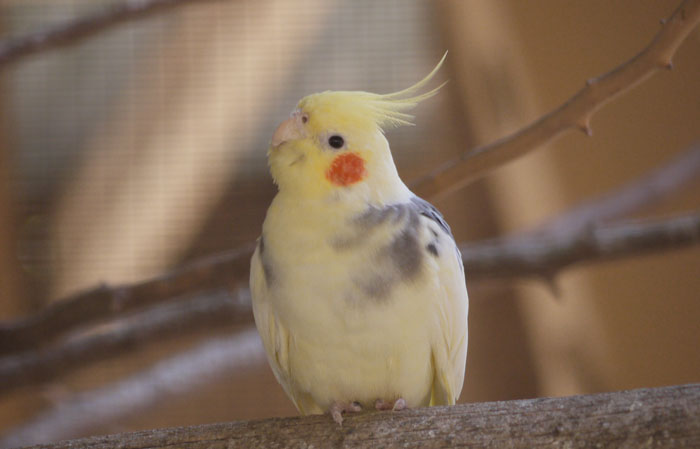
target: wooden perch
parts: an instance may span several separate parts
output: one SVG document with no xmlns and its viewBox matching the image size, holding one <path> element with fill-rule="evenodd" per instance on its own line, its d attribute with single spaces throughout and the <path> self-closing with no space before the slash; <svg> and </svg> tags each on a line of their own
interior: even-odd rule
<svg viewBox="0 0 700 449">
<path fill-rule="evenodd" d="M 595 447 L 628 448 L 651 447 L 655 448 L 700 447 L 700 384 L 694 384 L 590 395 L 465 404 L 449 407 L 437 407 L 391 412 L 374 412 L 348 416 L 341 428 L 325 415 L 269 419 L 154 430 L 81 439 L 37 446 L 46 449 L 94 449 L 118 447 L 134 449 L 151 448 L 251 448 L 256 447 L 281 448 L 340 447 L 373 448 L 382 447 L 429 448 L 468 447 L 472 448 Z"/>
<path fill-rule="evenodd" d="M 62 23 L 40 32 L 34 32 L 12 39 L 0 41 L 0 69 L 5 66 L 37 53 L 73 44 L 96 35 L 113 27 L 129 21 L 146 18 L 156 13 L 186 4 L 200 3 L 213 0 L 142 0 L 140 1 L 126 1 L 111 5 L 95 13 Z"/>
<path fill-rule="evenodd" d="M 629 90 L 660 69 L 670 69 L 672 65 L 672 57 L 680 45 L 700 21 L 700 0 L 684 0 L 667 20 L 662 21 L 663 26 L 651 42 L 643 51 L 606 74 L 588 80 L 583 88 L 558 108 L 537 120 L 525 128 L 485 146 L 478 147 L 464 153 L 459 157 L 445 163 L 410 186 L 417 195 L 427 199 L 433 199 L 450 193 L 476 180 L 506 163 L 542 146 L 570 128 L 577 128 L 591 136 L 590 119 L 595 112 L 618 95 Z"/>
</svg>

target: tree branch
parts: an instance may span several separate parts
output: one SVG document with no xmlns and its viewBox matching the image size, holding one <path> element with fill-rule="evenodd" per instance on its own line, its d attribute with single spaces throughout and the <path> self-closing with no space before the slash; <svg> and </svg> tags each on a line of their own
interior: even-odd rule
<svg viewBox="0 0 700 449">
<path fill-rule="evenodd" d="M 500 448 L 567 447 L 648 447 L 661 448 L 700 447 L 700 384 L 686 385 L 557 398 L 546 398 L 496 402 L 464 404 L 448 407 L 436 407 L 390 412 L 374 412 L 348 416 L 341 427 L 332 422 L 328 416 L 291 417 L 154 430 L 81 439 L 39 446 L 48 449 L 129 447 L 133 449 L 181 447 L 186 448 L 218 447 L 225 448 L 274 447 L 346 447 L 369 448 L 381 447 L 426 448 L 430 449 L 460 447 Z"/>
<path fill-rule="evenodd" d="M 50 371 L 42 369 L 35 375 L 42 379 L 58 374 L 62 369 L 51 362 L 61 365 L 59 354 L 69 357 L 72 362 L 64 366 L 72 368 L 88 362 L 95 356 L 91 348 L 99 348 L 99 352 L 107 350 L 101 344 L 108 346 L 110 351 L 119 352 L 131 345 L 128 333 L 112 328 L 111 333 L 91 335 L 86 342 L 79 339 L 66 342 L 35 354 L 31 350 L 49 343 L 51 337 L 86 326 L 98 320 L 115 319 L 125 312 L 168 301 L 177 296 L 228 285 L 232 286 L 245 281 L 250 254 L 248 249 L 223 254 L 203 260 L 164 276 L 132 286 L 105 287 L 56 303 L 33 316 L 0 326 L 0 340 L 6 353 L 17 354 L 0 358 L 0 381 L 6 386 L 19 382 L 24 384 L 36 381 L 34 376 L 27 375 L 27 368 L 53 366 Z M 578 263 L 618 258 L 646 252 L 665 250 L 693 245 L 700 243 L 700 214 L 695 213 L 664 220 L 652 220 L 618 224 L 579 226 L 558 232 L 535 233 L 460 246 L 466 270 L 471 281 L 479 278 L 536 275 L 548 278 L 568 266 Z M 193 302 L 192 308 L 168 315 L 161 321 L 155 321 L 158 313 L 135 327 L 142 334 L 167 334 L 164 330 L 180 326 L 185 318 L 190 326 L 206 316 L 211 318 L 210 326 L 222 316 L 217 311 L 227 310 L 226 320 L 233 322 L 250 322 L 250 306 L 210 299 L 209 307 Z M 121 297 L 130 299 L 123 303 L 119 302 Z M 12 346 L 12 341 L 21 343 Z"/>
<path fill-rule="evenodd" d="M 538 276 L 550 279 L 558 272 L 574 264 L 616 259 L 654 251 L 668 250 L 700 244 L 700 211 L 672 218 L 602 225 L 576 226 L 559 232 L 539 233 L 529 233 L 525 235 L 461 245 L 461 249 L 466 273 L 469 279 L 478 278 L 524 276 Z"/>
<path fill-rule="evenodd" d="M 412 184 L 412 190 L 424 198 L 431 199 L 448 194 L 485 175 L 500 166 L 542 146 L 570 128 L 577 128 L 589 135 L 591 134 L 590 119 L 595 112 L 618 95 L 625 92 L 640 83 L 661 68 L 669 69 L 672 65 L 671 60 L 680 44 L 684 41 L 700 20 L 700 0 L 684 0 L 668 19 L 663 21 L 663 26 L 651 42 L 643 51 L 606 74 L 588 80 L 585 87 L 559 107 L 528 126 L 512 134 L 487 145 L 465 152 L 459 157 L 447 162 Z"/>
<path fill-rule="evenodd" d="M 248 289 L 238 291 L 236 299 L 222 291 L 197 296 L 193 298 L 157 306 L 131 317 L 113 322 L 109 326 L 105 326 L 72 336 L 63 341 L 38 350 L 29 350 L 21 353 L 0 358 L 0 394 L 22 386 L 31 385 L 50 380 L 89 364 L 127 352 L 148 342 L 152 343 L 167 338 L 206 329 L 226 328 L 236 325 L 248 325 L 253 322 L 250 299 Z"/>
<path fill-rule="evenodd" d="M 8 432 L 0 441 L 0 447 L 10 447 L 59 440 L 87 432 L 93 427 L 111 422 L 157 403 L 161 403 L 176 394 L 182 394 L 217 380 L 224 374 L 265 363 L 265 352 L 255 329 L 249 329 L 234 335 L 212 339 L 185 352 L 158 362 L 148 369 L 109 385 L 97 389 L 76 394 L 41 413 L 30 421 Z"/>
<path fill-rule="evenodd" d="M 0 354 L 38 347 L 42 344 L 81 326 L 113 318 L 135 309 L 162 302 L 173 297 L 239 282 L 247 276 L 249 259 L 253 245 L 237 251 L 218 255 L 202 260 L 159 277 L 136 284 L 114 287 L 102 286 L 87 292 L 82 292 L 60 301 L 55 302 L 35 315 L 10 323 L 0 323 Z M 586 110 L 583 106 L 591 106 L 590 113 L 610 98 L 606 93 L 621 91 L 620 83 L 636 73 L 640 81 L 645 75 L 639 75 L 640 70 L 647 74 L 653 72 L 653 65 L 648 62 L 665 55 L 669 61 L 674 51 L 700 17 L 700 0 L 690 0 L 683 3 L 675 12 L 648 48 L 630 61 L 614 71 L 594 81 L 558 110 L 537 122 L 566 124 L 564 119 L 570 116 L 572 111 Z M 0 65 L 3 60 L 1 55 L 24 55 L 28 48 L 35 48 L 28 43 L 36 40 L 39 49 L 48 48 L 60 42 L 68 42 L 70 36 L 84 37 L 86 32 L 74 30 L 97 30 L 105 24 L 109 25 L 188 2 L 188 0 L 146 0 L 139 2 L 128 2 L 98 14 L 61 26 L 44 33 L 47 37 L 18 39 L 26 44 L 3 45 L 0 49 Z M 634 199 L 638 204 L 650 198 L 650 191 L 639 191 Z M 503 145 L 514 139 L 520 142 L 528 140 L 517 135 L 501 141 Z M 498 150 L 500 142 L 483 150 L 493 147 L 497 153 L 508 150 Z M 531 127 L 520 133 L 529 135 L 535 132 Z M 697 159 L 691 158 L 693 170 L 697 171 Z M 666 190 L 672 190 L 675 184 L 671 183 L 671 189 L 657 189 L 662 193 Z M 669 176 L 665 179 L 681 179 Z M 543 129 L 548 126 L 534 126 Z"/>
<path fill-rule="evenodd" d="M 202 3 L 214 0 L 126 0 L 118 4 L 114 4 L 99 11 L 52 27 L 43 31 L 30 33 L 20 37 L 0 41 L 0 70 L 4 66 L 14 63 L 34 54 L 73 44 L 119 25 L 128 21 L 145 18 L 157 13 L 190 3 Z"/>
<path fill-rule="evenodd" d="M 467 276 L 470 282 L 476 279 L 519 276 L 537 276 L 551 280 L 556 273 L 573 264 L 624 257 L 648 252 L 673 249 L 700 243 L 700 212 L 663 220 L 652 220 L 615 224 L 598 224 L 587 227 L 573 227 L 570 231 L 554 233 L 534 233 L 498 240 L 462 245 L 461 249 Z M 74 336 L 39 350 L 30 349 L 0 358 L 0 394 L 15 388 L 49 380 L 99 360 L 129 351 L 138 343 L 166 338 L 174 334 L 206 328 L 211 329 L 238 324 L 253 323 L 248 293 L 241 293 L 233 300 L 223 292 L 150 308 L 129 319 L 114 322 L 109 327 Z"/>
<path fill-rule="evenodd" d="M 0 323 L 0 354 L 13 353 L 40 346 L 59 336 L 94 323 L 117 318 L 131 311 L 167 301 L 174 297 L 225 287 L 232 287 L 247 282 L 250 258 L 254 245 L 252 244 L 238 250 L 207 257 L 152 279 L 129 285 L 115 286 L 104 285 L 54 302 L 34 315 L 11 322 Z M 593 223 L 618 216 L 667 197 L 691 181 L 697 180 L 700 169 L 700 145 L 696 144 L 683 154 L 669 163 L 611 193 L 577 207 L 530 233 L 535 235 L 547 232 L 569 232 L 589 226 Z M 509 266 L 508 258 L 501 258 L 492 251 L 497 247 L 508 249 L 504 242 L 513 242 L 514 236 L 505 240 L 493 241 L 466 245 L 463 255 L 472 281 L 488 274 L 483 272 L 488 265 L 496 268 Z M 540 248 L 546 239 L 540 235 L 529 239 L 538 239 Z M 520 262 L 516 262 L 522 266 L 522 258 L 513 251 L 508 251 Z M 509 275 L 517 275 L 518 271 L 508 270 Z M 480 254 L 471 256 L 471 250 L 476 251 Z M 507 272 L 499 272 L 502 277 Z"/>
<path fill-rule="evenodd" d="M 694 144 L 686 151 L 675 157 L 669 162 L 611 192 L 606 193 L 577 205 L 571 210 L 556 217 L 544 225 L 539 227 L 536 232 L 543 232 L 563 230 L 570 230 L 595 223 L 625 216 L 635 212 L 644 207 L 649 207 L 669 197 L 671 193 L 680 191 L 682 187 L 691 184 L 698 185 L 700 180 L 700 142 Z"/>
<path fill-rule="evenodd" d="M 253 246 L 252 244 L 241 249 L 204 258 L 160 276 L 134 284 L 112 287 L 103 285 L 86 292 L 80 292 L 70 297 L 54 302 L 34 315 L 8 323 L 0 323 L 0 354 L 38 347 L 61 335 L 87 325 L 121 316 L 128 312 L 166 301 L 174 297 L 219 288 L 227 285 L 232 286 L 248 275 L 250 258 Z"/>
</svg>

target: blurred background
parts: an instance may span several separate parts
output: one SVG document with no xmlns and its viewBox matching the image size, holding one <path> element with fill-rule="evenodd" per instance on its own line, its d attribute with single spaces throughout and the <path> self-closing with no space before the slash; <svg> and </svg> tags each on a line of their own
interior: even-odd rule
<svg viewBox="0 0 700 449">
<path fill-rule="evenodd" d="M 267 171 L 265 153 L 271 134 L 303 95 L 329 89 L 393 92 L 420 80 L 449 49 L 448 60 L 435 81 L 450 80 L 441 93 L 416 109 L 416 125 L 387 133 L 401 176 L 408 182 L 468 148 L 502 137 L 558 106 L 584 85 L 585 80 L 608 71 L 646 46 L 678 0 L 499 1 L 347 0 L 225 0 L 193 4 L 122 25 L 63 49 L 45 52 L 0 69 L 0 320 L 27 315 L 64 296 L 104 283 L 129 283 L 152 277 L 192 260 L 255 241 L 275 189 Z M 700 248 L 693 248 L 577 267 L 556 275 L 557 298 L 548 283 L 535 278 L 470 282 L 469 353 L 462 403 L 599 392 L 700 381 Z M 611 191 L 665 163 L 700 139 L 700 32 L 696 29 L 676 54 L 673 71 L 664 71 L 604 108 L 592 119 L 593 137 L 571 131 L 552 144 L 437 202 L 460 243 L 531 229 L 587 199 Z M 170 426 L 296 414 L 258 351 L 248 361 L 193 388 L 180 388 L 133 406 L 118 405 L 110 419 L 48 435 L 52 439 Z M 0 433 L 6 436 L 76 397 L 130 378 L 213 337 L 239 331 L 233 328 L 185 335 L 155 344 L 140 343 L 127 355 L 92 364 L 44 385 L 13 390 L 0 396 Z M 113 2 L 100 0 L 0 0 L 0 38 L 18 36 L 95 11 Z M 661 203 L 643 209 L 634 216 L 663 216 L 700 207 L 700 182 L 696 179 Z"/>
</svg>

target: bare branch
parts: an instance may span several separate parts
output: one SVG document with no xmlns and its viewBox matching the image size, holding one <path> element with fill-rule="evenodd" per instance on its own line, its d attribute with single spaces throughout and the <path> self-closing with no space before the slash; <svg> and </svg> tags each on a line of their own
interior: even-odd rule
<svg viewBox="0 0 700 449">
<path fill-rule="evenodd" d="M 274 447 L 349 447 L 362 448 L 391 447 L 430 449 L 460 447 L 498 448 L 569 447 L 652 447 L 657 448 L 700 447 L 700 384 L 686 385 L 567 397 L 464 404 L 448 407 L 436 407 L 390 412 L 372 412 L 348 416 L 341 428 L 324 415 L 257 420 L 155 430 L 87 438 L 40 446 L 47 449 L 65 449 L 126 447 L 134 449 L 179 447 L 184 448 L 218 447 L 225 448 Z"/>
<path fill-rule="evenodd" d="M 669 197 L 671 193 L 680 191 L 682 187 L 692 183 L 697 184 L 700 180 L 700 143 L 695 143 L 689 150 L 677 156 L 673 160 L 645 175 L 613 191 L 591 199 L 562 214 L 540 227 L 535 231 L 541 233 L 549 231 L 568 230 L 628 215 L 635 212 L 643 207 L 649 207 Z"/>
<path fill-rule="evenodd" d="M 235 286 L 236 282 L 246 278 L 249 270 L 249 262 L 253 246 L 249 245 L 238 250 L 201 259 L 193 263 L 160 276 L 134 284 L 112 287 L 104 285 L 86 292 L 81 292 L 62 300 L 54 302 L 34 315 L 9 323 L 0 323 L 0 354 L 38 347 L 56 337 L 70 331 L 75 331 L 78 327 L 120 316 L 130 311 L 166 301 L 174 297 L 227 286 Z"/>
<path fill-rule="evenodd" d="M 30 385 L 53 379 L 91 363 L 109 358 L 130 351 L 146 342 L 154 343 L 155 341 L 204 329 L 209 330 L 237 325 L 248 325 L 253 323 L 249 293 L 247 289 L 238 290 L 237 298 L 233 298 L 225 292 L 221 291 L 154 307 L 126 319 L 116 321 L 104 326 L 71 336 L 64 341 L 44 348 L 40 351 L 30 350 L 21 353 L 0 358 L 0 393 L 22 386 Z"/>
<path fill-rule="evenodd" d="M 161 302 L 173 297 L 244 281 L 248 272 L 248 262 L 252 249 L 252 245 L 244 249 L 207 258 L 159 277 L 136 284 L 113 287 L 104 286 L 55 302 L 35 315 L 10 323 L 0 323 L 0 353 L 8 353 L 37 347 L 67 332 L 75 331 L 78 327 L 120 316 L 129 311 Z M 648 48 L 635 58 L 609 74 L 595 81 L 562 107 L 561 111 L 580 111 L 583 105 L 594 105 L 592 111 L 609 98 L 602 94 L 609 92 L 623 80 L 627 79 L 641 67 L 649 73 L 654 69 L 649 61 L 664 54 L 669 58 L 692 27 L 689 23 L 697 20 L 700 0 L 683 3 Z M 113 23 L 105 17 L 118 17 L 117 22 L 187 2 L 186 0 L 162 0 L 154 1 L 128 2 L 107 12 L 95 15 L 104 19 L 82 19 L 76 22 L 97 23 Z M 674 169 L 674 175 L 664 177 L 666 184 L 657 182 L 656 189 L 647 189 L 643 192 L 635 192 L 630 188 L 632 203 L 638 204 L 651 198 L 650 192 L 657 191 L 662 194 L 678 187 L 673 182 L 667 183 L 669 179 L 688 179 L 697 169 L 697 159 L 691 155 L 692 164 L 675 166 L 691 169 L 683 176 L 674 176 L 680 172 Z M 59 26 L 55 31 L 47 32 L 49 36 L 72 36 L 74 25 Z M 560 113 L 554 112 L 540 121 L 562 123 L 562 117 L 569 117 L 570 112 Z M 580 217 L 572 216 L 568 219 L 582 223 L 582 217 L 590 212 L 582 212 Z M 602 208 L 594 205 L 596 215 L 601 215 Z M 52 37 L 46 42 L 62 41 L 56 37 Z M 619 206 L 614 196 L 610 203 Z"/>
<path fill-rule="evenodd" d="M 690 246 L 700 243 L 700 214 L 696 213 L 665 220 L 653 220 L 619 224 L 576 226 L 556 232 L 538 232 L 461 246 L 462 256 L 471 282 L 480 278 L 515 276 L 543 276 L 549 278 L 559 271 L 576 263 L 605 260 L 649 252 Z M 159 289 L 148 289 L 154 296 L 144 296 L 140 293 L 126 293 L 127 298 L 141 298 L 120 309 L 126 311 L 166 301 L 175 296 L 169 292 L 176 291 L 180 294 L 193 294 L 202 289 L 245 282 L 248 266 L 249 255 L 248 250 L 224 254 L 204 260 L 166 276 L 135 285 L 101 289 L 112 294 L 79 296 L 61 303 L 60 313 L 51 313 L 49 308 L 32 317 L 16 322 L 5 324 L 0 330 L 0 336 L 9 340 L 19 340 L 22 335 L 30 335 L 42 343 L 42 326 L 67 332 L 89 324 L 98 316 L 101 320 L 119 318 L 118 309 L 99 315 L 93 310 L 104 311 L 104 306 L 91 309 L 86 313 L 80 309 L 86 298 L 109 302 L 118 296 L 117 291 L 127 292 L 163 282 L 167 286 Z M 0 358 L 0 392 L 15 385 L 32 383 L 55 376 L 65 370 L 74 368 L 106 355 L 108 351 L 116 353 L 128 348 L 132 339 L 127 331 L 116 328 L 102 334 L 91 334 L 81 339 L 70 340 L 36 354 L 30 350 L 25 353 L 19 351 L 31 349 L 31 345 L 24 344 L 20 347 L 5 346 L 6 352 L 16 354 Z M 230 303 L 210 298 L 207 304 L 194 302 L 189 306 L 160 318 L 160 314 L 149 311 L 149 319 L 126 325 L 139 335 L 167 334 L 166 330 L 183 325 L 183 319 L 192 327 L 209 317 L 213 323 L 225 315 L 217 315 L 218 310 L 227 311 L 226 318 L 231 323 L 250 322 L 250 307 L 240 302 Z M 69 324 L 62 320 L 63 313 L 74 313 Z M 165 279 L 169 279 L 181 288 L 169 288 Z"/>
<path fill-rule="evenodd" d="M 700 244 L 700 212 L 664 220 L 653 220 L 614 224 L 599 224 L 582 227 L 576 226 L 565 232 L 530 233 L 505 239 L 462 245 L 461 249 L 467 275 L 470 281 L 494 277 L 539 276 L 548 280 L 565 268 L 578 263 L 606 260 L 651 252 Z M 166 338 L 175 333 L 252 323 L 249 293 L 241 293 L 233 301 L 224 292 L 151 308 L 129 319 L 114 322 L 111 326 L 71 337 L 63 341 L 44 348 L 40 351 L 30 350 L 0 358 L 0 393 L 22 386 L 49 380 L 98 360 L 131 350 L 136 344 Z"/>
<path fill-rule="evenodd" d="M 550 279 L 558 272 L 573 264 L 614 259 L 655 251 L 667 250 L 700 244 L 700 213 L 697 212 L 669 219 L 610 224 L 591 224 L 587 226 L 577 226 L 558 232 L 535 233 L 483 242 L 460 245 L 467 275 L 470 280 L 476 278 L 526 276 L 538 276 Z"/>
<path fill-rule="evenodd" d="M 110 422 L 156 403 L 162 402 L 176 394 L 181 394 L 219 379 L 221 375 L 248 367 L 257 366 L 265 362 L 265 353 L 258 335 L 253 328 L 232 336 L 214 339 L 171 358 L 159 362 L 147 370 L 111 385 L 78 394 L 42 413 L 32 420 L 9 432 L 0 441 L 0 447 L 9 447 L 53 441 L 74 436 L 106 422 Z"/>
<path fill-rule="evenodd" d="M 42 356 L 22 354 L 22 350 L 31 350 L 48 343 L 56 337 L 96 322 L 116 319 L 129 312 L 152 305 L 170 301 L 179 295 L 195 295 L 199 292 L 247 284 L 249 261 L 253 245 L 240 250 L 224 253 L 203 259 L 167 274 L 132 285 L 104 286 L 58 301 L 35 315 L 12 322 L 0 323 L 0 352 L 15 355 L 0 359 L 0 385 L 6 382 L 10 385 L 14 375 L 24 383 L 35 382 L 32 377 L 21 373 L 30 366 L 42 366 L 41 379 L 50 371 L 58 375 L 60 368 L 49 368 L 53 353 L 73 354 L 71 368 L 83 365 L 96 357 L 89 351 L 81 352 L 62 348 L 66 341 L 42 352 Z M 618 216 L 662 199 L 697 178 L 700 168 L 700 145 L 696 145 L 687 152 L 667 164 L 613 192 L 579 206 L 532 232 L 496 240 L 463 245 L 463 256 L 470 281 L 491 277 L 542 275 L 550 279 L 558 270 L 575 263 L 614 257 L 614 250 L 603 253 L 588 250 L 567 256 L 563 248 L 576 248 L 582 237 L 613 235 L 608 233 L 625 226 L 599 227 L 597 222 Z M 639 251 L 650 251 L 664 248 L 653 246 L 656 239 L 671 248 L 698 243 L 691 238 L 681 243 L 663 236 L 650 237 Z M 230 323 L 250 320 L 249 310 L 227 309 L 232 304 L 220 303 Z M 621 255 L 635 253 L 628 240 L 627 246 L 614 246 Z M 115 353 L 129 349 L 128 338 L 112 347 Z M 99 351 L 98 339 L 107 337 L 95 337 L 94 343 L 75 343 L 77 348 L 84 344 Z M 156 338 L 167 338 L 167 332 L 152 330 Z M 657 232 L 652 222 L 650 227 L 643 228 L 650 233 Z M 175 319 L 171 325 L 163 324 L 166 328 L 180 326 Z M 617 235 L 624 239 L 624 233 Z"/>
<path fill-rule="evenodd" d="M 570 128 L 578 128 L 591 135 L 590 120 L 593 114 L 606 103 L 640 83 L 658 70 L 671 68 L 671 60 L 680 44 L 684 41 L 700 20 L 700 0 L 685 0 L 663 24 L 662 28 L 647 47 L 637 55 L 604 75 L 588 80 L 585 87 L 558 108 L 526 127 L 512 134 L 487 145 L 465 152 L 459 157 L 445 163 L 427 175 L 414 182 L 411 189 L 420 196 L 429 199 L 446 195 L 485 175 L 496 168 L 545 144 Z"/>
<path fill-rule="evenodd" d="M 132 285 L 112 286 L 105 285 L 55 302 L 33 316 L 7 323 L 0 323 L 0 354 L 15 352 L 37 347 L 58 336 L 89 324 L 118 317 L 130 311 L 167 301 L 174 297 L 228 286 L 232 287 L 247 282 L 250 256 L 253 248 L 252 244 L 239 250 L 220 254 L 205 258 L 161 276 Z M 700 145 L 696 144 L 676 159 L 647 175 L 626 185 L 615 191 L 577 207 L 535 231 L 533 235 L 554 231 L 572 232 L 596 222 L 615 217 L 664 198 L 697 178 L 700 171 Z M 471 281 L 487 274 L 483 270 L 497 261 L 493 251 L 496 247 L 507 248 L 506 242 L 512 242 L 513 237 L 506 240 L 469 245 L 463 255 L 469 270 Z M 505 267 L 510 264 L 502 257 L 498 262 L 498 267 Z M 543 248 L 544 237 L 540 235 L 535 237 L 540 244 L 535 246 Z M 472 251 L 478 252 L 481 256 L 471 255 Z M 501 271 L 501 277 L 507 272 Z"/>
<path fill-rule="evenodd" d="M 57 25 L 43 31 L 31 33 L 17 38 L 0 41 L 0 69 L 4 66 L 14 63 L 34 54 L 73 44 L 129 21 L 148 17 L 156 13 L 168 10 L 182 5 L 215 1 L 216 0 L 126 0 L 120 3 L 112 5 L 98 12 Z"/>
</svg>

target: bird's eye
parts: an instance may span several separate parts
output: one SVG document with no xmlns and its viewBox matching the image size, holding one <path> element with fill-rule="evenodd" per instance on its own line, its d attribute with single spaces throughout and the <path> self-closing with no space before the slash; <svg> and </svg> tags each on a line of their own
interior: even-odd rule
<svg viewBox="0 0 700 449">
<path fill-rule="evenodd" d="M 328 143 L 332 148 L 339 149 L 343 147 L 345 142 L 344 141 L 343 137 L 339 135 L 333 135 L 328 138 Z"/>
<path fill-rule="evenodd" d="M 301 120 L 304 124 L 308 122 L 308 115 L 305 114 L 301 116 Z"/>
</svg>

